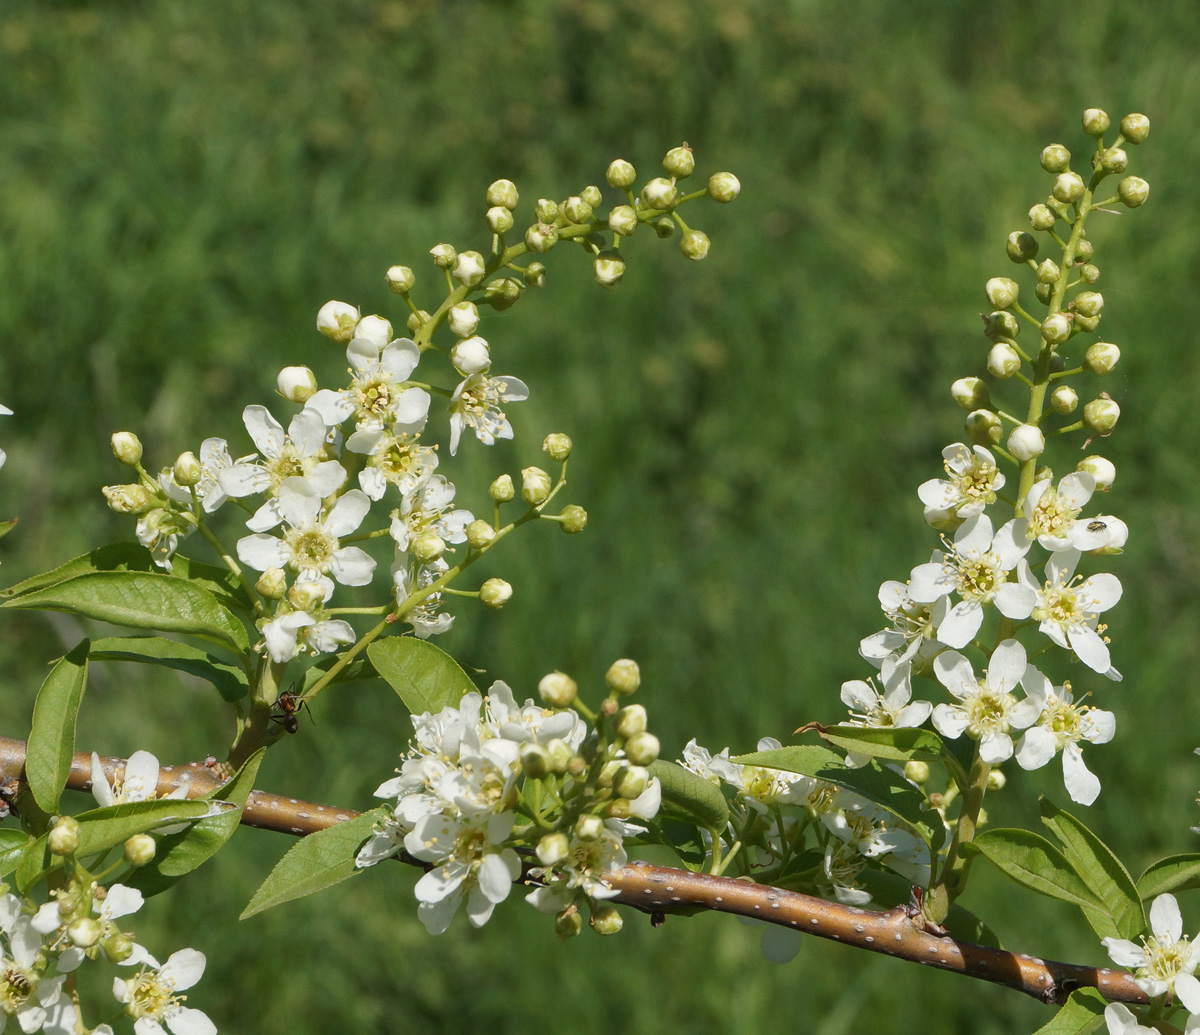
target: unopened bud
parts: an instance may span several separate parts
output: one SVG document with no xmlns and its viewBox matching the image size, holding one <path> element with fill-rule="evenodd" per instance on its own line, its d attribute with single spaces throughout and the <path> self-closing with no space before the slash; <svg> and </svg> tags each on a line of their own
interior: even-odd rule
<svg viewBox="0 0 1200 1035">
<path fill-rule="evenodd" d="M 673 220 L 667 216 L 663 216 L 655 221 L 652 225 L 655 232 L 660 239 L 668 239 L 675 233 L 676 226 Z"/>
<path fill-rule="evenodd" d="M 1060 385 L 1052 391 L 1050 398 L 1050 403 L 1055 412 L 1064 415 L 1072 413 L 1078 406 L 1078 396 L 1075 390 L 1067 385 Z"/>
<path fill-rule="evenodd" d="M 647 766 L 653 763 L 659 756 L 661 746 L 657 737 L 649 732 L 641 732 L 627 739 L 624 747 L 625 753 L 629 760 L 637 766 Z M 637 797 L 637 795 L 625 795 L 629 797 Z"/>
<path fill-rule="evenodd" d="M 103 925 L 99 919 L 89 917 L 77 919 L 70 923 L 67 928 L 67 935 L 72 944 L 77 948 L 86 949 L 91 948 L 99 942 L 103 932 Z"/>
<path fill-rule="evenodd" d="M 588 517 L 586 510 L 579 505 L 571 504 L 563 508 L 560 517 L 559 526 L 564 533 L 571 534 L 576 534 L 583 531 L 587 527 Z"/>
<path fill-rule="evenodd" d="M 287 579 L 285 571 L 279 567 L 268 567 L 260 576 L 254 586 L 259 595 L 266 599 L 277 600 L 281 599 L 287 590 Z"/>
<path fill-rule="evenodd" d="M 562 211 L 567 220 L 573 224 L 585 224 L 591 221 L 594 213 L 592 207 L 579 196 L 572 196 L 563 203 Z"/>
<path fill-rule="evenodd" d="M 583 201 L 594 209 L 600 205 L 603 199 L 602 193 L 598 187 L 594 185 L 589 185 L 580 191 L 580 197 Z"/>
<path fill-rule="evenodd" d="M 1006 250 L 1008 256 L 1014 263 L 1024 263 L 1033 259 L 1038 254 L 1038 242 L 1031 234 L 1021 231 L 1014 231 L 1008 236 Z"/>
<path fill-rule="evenodd" d="M 1049 230 L 1054 227 L 1057 217 L 1053 210 L 1046 204 L 1036 204 L 1029 210 L 1028 217 L 1033 229 L 1041 231 Z"/>
<path fill-rule="evenodd" d="M 596 841 L 603 835 L 604 828 L 604 822 L 599 816 L 592 814 L 586 814 L 579 817 L 575 825 L 574 834 L 579 840 L 590 843 Z"/>
<path fill-rule="evenodd" d="M 1021 368 L 1021 358 L 1014 348 L 1006 343 L 1001 342 L 993 346 L 988 355 L 987 362 L 987 368 L 996 378 L 1007 379 L 1015 375 Z"/>
<path fill-rule="evenodd" d="M 609 215 L 608 224 L 610 230 L 622 236 L 630 236 L 636 231 L 638 224 L 637 214 L 633 207 L 626 205 L 613 207 Z"/>
<path fill-rule="evenodd" d="M 1100 166 L 1109 173 L 1121 173 L 1128 167 L 1128 155 L 1124 149 L 1117 147 L 1112 147 L 1104 150 L 1100 155 Z"/>
<path fill-rule="evenodd" d="M 1064 313 L 1054 313 L 1046 318 L 1042 323 L 1040 329 L 1041 335 L 1044 340 L 1052 344 L 1059 344 L 1066 341 L 1070 337 L 1072 325 L 1071 321 Z"/>
<path fill-rule="evenodd" d="M 172 469 L 172 476 L 177 484 L 185 488 L 197 485 L 203 477 L 203 469 L 199 460 L 192 451 L 188 451 L 179 455 Z"/>
<path fill-rule="evenodd" d="M 483 256 L 478 251 L 467 251 L 459 254 L 452 270 L 452 274 L 462 285 L 470 287 L 479 283 L 483 278 L 486 270 Z"/>
<path fill-rule="evenodd" d="M 519 202 L 519 194 L 515 184 L 510 179 L 497 179 L 487 189 L 486 199 L 488 206 L 500 206 L 510 210 L 515 209 Z"/>
<path fill-rule="evenodd" d="M 1041 167 L 1048 173 L 1056 174 L 1068 171 L 1070 160 L 1070 152 L 1066 147 L 1060 144 L 1050 144 L 1044 148 L 1041 154 Z"/>
<path fill-rule="evenodd" d="M 543 287 L 546 279 L 546 267 L 541 262 L 530 262 L 524 271 L 524 279 L 527 284 L 534 287 Z"/>
<path fill-rule="evenodd" d="M 1100 108 L 1088 108 L 1083 112 L 1082 121 L 1083 127 L 1088 134 L 1094 137 L 1100 137 L 1107 131 L 1111 124 L 1109 116 Z"/>
<path fill-rule="evenodd" d="M 522 468 L 522 484 L 521 495 L 523 500 L 532 506 L 536 506 L 546 501 L 550 494 L 552 486 L 552 480 L 547 472 L 537 467 Z"/>
<path fill-rule="evenodd" d="M 968 414 L 964 425 L 966 434 L 972 444 L 987 446 L 999 442 L 1003 432 L 1002 422 L 998 415 L 987 409 L 978 409 Z"/>
<path fill-rule="evenodd" d="M 606 686 L 614 693 L 628 695 L 633 693 L 640 687 L 640 670 L 637 662 L 631 659 L 620 659 L 613 662 L 607 671 L 605 677 Z"/>
<path fill-rule="evenodd" d="M 547 252 L 557 243 L 558 233 L 553 227 L 539 223 L 531 226 L 526 232 L 524 240 L 529 250 L 541 254 Z"/>
<path fill-rule="evenodd" d="M 1065 204 L 1077 202 L 1084 195 L 1085 185 L 1079 174 L 1071 171 L 1059 174 L 1056 178 L 1052 191 L 1053 196 L 1059 201 Z"/>
<path fill-rule="evenodd" d="M 347 343 L 354 337 L 354 329 L 360 319 L 358 309 L 344 302 L 330 301 L 321 307 L 318 313 L 316 323 L 319 331 L 335 342 L 343 344 Z"/>
<path fill-rule="evenodd" d="M 572 762 L 576 757 L 574 752 L 568 743 L 559 738 L 553 738 L 545 744 L 549 757 L 549 763 L 551 771 L 560 774 L 566 773 Z"/>
<path fill-rule="evenodd" d="M 1094 254 L 1094 246 L 1090 241 L 1085 238 L 1081 238 L 1077 243 L 1076 247 L 1075 260 L 1076 263 L 1084 263 L 1090 261 Z"/>
<path fill-rule="evenodd" d="M 956 403 L 966 410 L 977 409 L 987 405 L 989 401 L 989 392 L 986 383 L 976 376 L 957 379 L 951 386 L 951 395 Z"/>
<path fill-rule="evenodd" d="M 556 670 L 544 676 L 538 683 L 538 694 L 544 702 L 553 707 L 564 708 L 569 707 L 577 695 L 578 687 L 575 681 L 568 675 Z"/>
<path fill-rule="evenodd" d="M 447 321 L 452 333 L 461 338 L 466 338 L 474 335 L 480 320 L 478 308 L 472 301 L 461 301 L 452 306 L 447 314 Z"/>
<path fill-rule="evenodd" d="M 712 175 L 708 182 L 708 195 L 720 203 L 728 203 L 735 199 L 740 193 L 740 183 L 737 177 L 729 172 L 719 172 Z"/>
<path fill-rule="evenodd" d="M 535 779 L 542 779 L 550 772 L 549 765 L 549 757 L 545 748 L 535 741 L 527 741 L 520 745 L 519 754 L 519 760 L 523 771 L 525 775 Z"/>
<path fill-rule="evenodd" d="M 413 557 L 421 564 L 430 564 L 442 556 L 446 548 L 446 542 L 433 531 L 426 531 L 411 541 L 409 546 L 409 550 Z"/>
<path fill-rule="evenodd" d="M 595 258 L 593 264 L 593 272 L 594 278 L 598 284 L 608 287 L 614 286 L 620 282 L 626 270 L 626 263 L 615 250 L 606 250 L 599 253 Z"/>
<path fill-rule="evenodd" d="M 1085 354 L 1085 364 L 1091 372 L 1102 375 L 1111 371 L 1118 363 L 1120 356 L 1120 348 L 1113 343 L 1098 342 L 1089 347 Z"/>
<path fill-rule="evenodd" d="M 1084 458 L 1077 466 L 1077 470 L 1091 474 L 1095 481 L 1095 486 L 1098 491 L 1109 491 L 1115 479 L 1116 471 L 1115 466 L 1111 461 L 1101 456 L 1095 455 Z"/>
<path fill-rule="evenodd" d="M 567 940 L 581 933 L 583 922 L 582 918 L 576 906 L 573 904 L 555 918 L 555 931 L 560 940 Z"/>
<path fill-rule="evenodd" d="M 1135 176 L 1129 176 L 1120 181 L 1118 188 L 1118 192 L 1121 200 L 1127 207 L 1132 208 L 1140 207 L 1147 199 L 1150 185 L 1145 180 Z"/>
<path fill-rule="evenodd" d="M 694 170 L 695 163 L 691 148 L 685 144 L 669 150 L 663 160 L 663 168 L 670 176 L 680 179 L 690 176 Z"/>
<path fill-rule="evenodd" d="M 141 484 L 124 484 L 122 485 L 104 486 L 102 490 L 109 508 L 117 513 L 128 514 L 141 514 L 152 508 L 157 501 L 153 499 Z"/>
<path fill-rule="evenodd" d="M 680 249 L 686 257 L 694 261 L 703 260 L 708 255 L 710 248 L 710 240 L 702 231 L 690 230 L 684 234 L 680 240 Z"/>
<path fill-rule="evenodd" d="M 514 483 L 508 474 L 502 474 L 495 479 L 489 487 L 489 495 L 495 501 L 501 503 L 511 501 L 515 495 Z"/>
<path fill-rule="evenodd" d="M 536 855 L 540 863 L 545 866 L 552 866 L 566 859 L 570 851 L 570 845 L 568 837 L 563 832 L 555 832 L 544 835 L 539 841 L 535 849 Z"/>
<path fill-rule="evenodd" d="M 557 462 L 565 461 L 569 457 L 573 445 L 570 437 L 562 433 L 551 433 L 545 439 L 542 447 L 551 459 Z"/>
<path fill-rule="evenodd" d="M 1015 338 L 1019 335 L 1020 325 L 1016 317 L 1011 312 L 997 311 L 984 318 L 984 335 L 991 340 L 997 340 L 1002 337 Z"/>
<path fill-rule="evenodd" d="M 1083 413 L 1083 419 L 1086 426 L 1097 434 L 1103 436 L 1112 432 L 1120 416 L 1120 408 L 1116 402 L 1107 398 L 1098 398 L 1085 405 Z"/>
<path fill-rule="evenodd" d="M 615 715 L 613 725 L 614 731 L 620 736 L 627 739 L 645 731 L 647 727 L 647 716 L 646 709 L 641 704 L 631 704 L 620 709 Z"/>
<path fill-rule="evenodd" d="M 1014 429 L 1009 437 L 1007 445 L 1009 452 L 1020 461 L 1024 462 L 1041 455 L 1045 447 L 1045 438 L 1040 429 L 1033 425 L 1023 424 Z"/>
<path fill-rule="evenodd" d="M 931 773 L 930 767 L 925 761 L 913 760 L 906 763 L 904 767 L 904 774 L 906 779 L 918 785 L 923 785 L 929 780 Z"/>
<path fill-rule="evenodd" d="M 1061 272 L 1059 265 L 1051 259 L 1047 258 L 1040 263 L 1037 269 L 1036 274 L 1038 282 L 1044 284 L 1054 284 L 1059 280 Z"/>
<path fill-rule="evenodd" d="M 365 339 L 381 349 L 391 341 L 393 336 L 393 328 L 390 321 L 380 315 L 369 315 L 360 319 L 354 330 L 354 340 Z"/>
<path fill-rule="evenodd" d="M 143 455 L 143 447 L 137 435 L 131 432 L 117 432 L 111 436 L 111 446 L 113 454 L 118 461 L 127 466 L 134 467 L 139 463 Z"/>
<path fill-rule="evenodd" d="M 394 293 L 404 294 L 412 290 L 415 285 L 415 275 L 412 269 L 403 265 L 395 265 L 388 268 L 385 277 L 389 287 Z"/>
<path fill-rule="evenodd" d="M 487 341 L 478 335 L 460 339 L 450 350 L 450 359 L 454 366 L 463 374 L 467 376 L 487 371 L 490 366 L 490 349 Z"/>
<path fill-rule="evenodd" d="M 508 208 L 501 206 L 495 206 L 487 210 L 486 218 L 489 228 L 493 234 L 505 234 L 513 228 L 515 220 L 512 213 Z"/>
<path fill-rule="evenodd" d="M 524 283 L 512 277 L 507 277 L 491 280 L 484 289 L 484 302 L 498 311 L 503 311 L 511 307 L 522 296 L 524 289 Z"/>
<path fill-rule="evenodd" d="M 297 581 L 287 592 L 289 602 L 297 611 L 312 612 L 323 605 L 328 594 L 325 584 L 311 580 Z"/>
<path fill-rule="evenodd" d="M 998 277 L 988 280 L 985 286 L 985 292 L 991 305 L 998 310 L 1004 310 L 1010 308 L 1017 301 L 1019 294 L 1019 287 L 1017 283 L 1009 278 Z"/>
<path fill-rule="evenodd" d="M 1141 144 L 1147 139 L 1150 127 L 1149 119 L 1143 114 L 1137 113 L 1132 113 L 1125 116 L 1122 120 L 1120 126 L 1122 134 L 1129 143 L 1136 145 Z"/>
<path fill-rule="evenodd" d="M 617 777 L 614 783 L 614 788 L 621 797 L 632 800 L 640 796 L 646 789 L 649 783 L 649 772 L 643 765 L 628 765 Z"/>
<path fill-rule="evenodd" d="M 1007 782 L 1005 774 L 1000 769 L 993 769 L 988 773 L 987 780 L 987 790 L 998 791 L 1004 788 Z"/>
<path fill-rule="evenodd" d="M 419 310 L 410 314 L 406 320 L 406 326 L 410 333 L 415 334 L 426 324 L 431 320 L 431 314 L 425 310 Z"/>
<path fill-rule="evenodd" d="M 115 963 L 121 963 L 132 955 L 135 945 L 133 939 L 121 932 L 115 932 L 101 940 L 100 945 L 109 961 Z"/>
<path fill-rule="evenodd" d="M 457 261 L 457 250 L 451 245 L 446 243 L 436 245 L 430 249 L 430 253 L 436 266 L 442 269 L 452 269 Z"/>
<path fill-rule="evenodd" d="M 1072 309 L 1078 314 L 1084 317 L 1096 317 L 1102 312 L 1104 305 L 1104 298 L 1100 292 L 1090 291 L 1085 291 L 1078 294 L 1072 302 Z"/>
<path fill-rule="evenodd" d="M 1054 289 L 1054 285 L 1040 282 L 1035 285 L 1035 297 L 1041 302 L 1048 305 L 1051 299 Z"/>
<path fill-rule="evenodd" d="M 500 609 L 512 598 L 513 588 L 509 582 L 499 578 L 489 578 L 482 585 L 480 591 L 480 600 L 488 607 L 494 609 Z"/>
<path fill-rule="evenodd" d="M 612 186 L 619 189 L 626 189 L 632 186 L 636 179 L 636 172 L 634 166 L 626 160 L 616 159 L 609 164 L 606 174 L 607 182 Z"/>
<path fill-rule="evenodd" d="M 1078 272 L 1081 279 L 1089 285 L 1097 282 L 1100 276 L 1100 270 L 1094 265 L 1090 263 L 1085 263 L 1078 267 Z"/>
<path fill-rule="evenodd" d="M 124 848 L 124 858 L 131 866 L 140 867 L 147 865 L 155 858 L 156 850 L 156 843 L 153 837 L 148 834 L 143 833 L 133 835 L 126 840 Z"/>
<path fill-rule="evenodd" d="M 496 531 L 490 523 L 483 519 L 476 519 L 469 523 L 465 530 L 467 542 L 473 549 L 483 549 L 488 547 L 495 541 Z"/>
<path fill-rule="evenodd" d="M 317 392 L 317 380 L 312 370 L 305 366 L 289 366 L 282 369 L 277 376 L 277 389 L 279 394 L 290 402 L 303 404 Z"/>
<path fill-rule="evenodd" d="M 677 188 L 669 179 L 658 177 L 647 182 L 642 188 L 641 197 L 644 203 L 652 209 L 663 211 L 670 209 L 674 204 L 678 195 Z"/>
<path fill-rule="evenodd" d="M 62 816 L 57 819 L 47 835 L 48 844 L 52 854 L 60 856 L 68 856 L 73 854 L 78 850 L 80 842 L 79 834 L 80 825 L 74 817 Z"/>
</svg>

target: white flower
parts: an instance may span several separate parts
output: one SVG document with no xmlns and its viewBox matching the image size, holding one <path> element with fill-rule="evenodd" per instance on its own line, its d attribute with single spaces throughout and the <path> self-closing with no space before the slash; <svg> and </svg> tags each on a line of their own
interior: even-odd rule
<svg viewBox="0 0 1200 1035">
<path fill-rule="evenodd" d="M 464 427 L 471 429 L 484 445 L 492 445 L 496 439 L 511 439 L 513 434 L 511 425 L 500 407 L 501 403 L 527 400 L 529 393 L 527 386 L 519 379 L 509 376 L 490 377 L 482 373 L 469 375 L 455 390 L 450 403 L 450 451 L 452 456 L 456 453 Z"/>
<path fill-rule="evenodd" d="M 1034 674 L 1041 676 L 1033 666 L 1028 682 L 1024 684 L 1028 696 L 1020 702 L 1010 693 L 1027 675 L 1026 649 L 1017 641 L 1010 639 L 1002 642 L 993 653 L 983 680 L 978 680 L 968 659 L 955 651 L 945 651 L 934 660 L 936 677 L 959 703 L 955 704 L 940 704 L 933 709 L 932 722 L 940 734 L 955 740 L 965 732 L 978 741 L 981 761 L 994 765 L 1007 760 L 1014 752 L 1011 731 L 1025 729 L 1037 721 L 1045 703 L 1040 696 L 1042 687 Z"/>
<path fill-rule="evenodd" d="M 98 754 L 93 751 L 91 764 L 92 792 L 99 805 L 105 807 L 126 803 L 156 799 L 160 772 L 159 760 L 150 751 L 138 750 L 131 755 L 126 763 L 123 777 L 114 779 L 110 785 Z M 163 795 L 163 799 L 185 799 L 188 794 L 190 778 L 185 777 L 176 788 Z"/>
<path fill-rule="evenodd" d="M 439 463 L 435 449 L 419 444 L 419 435 L 397 432 L 386 429 L 368 429 L 354 432 L 347 441 L 347 448 L 354 452 L 367 454 L 366 466 L 359 473 L 359 485 L 371 500 L 381 500 L 388 483 L 396 485 L 402 497 L 410 496 L 430 475 Z"/>
<path fill-rule="evenodd" d="M 404 608 L 410 596 L 436 582 L 449 567 L 441 558 L 431 564 L 416 566 L 415 577 L 406 555 L 398 550 L 392 568 L 397 605 Z M 415 635 L 422 639 L 448 631 L 453 623 L 453 616 L 446 612 L 439 611 L 442 601 L 442 594 L 438 592 L 426 597 L 403 613 L 400 619 L 412 624 Z"/>
<path fill-rule="evenodd" d="M 181 513 L 161 507 L 157 507 L 140 516 L 135 529 L 135 534 L 140 544 L 149 550 L 156 565 L 167 570 L 171 569 L 171 559 L 181 540 L 191 534 L 195 529 L 194 519 L 190 513 Z"/>
<path fill-rule="evenodd" d="M 852 712 L 848 725 L 875 728 L 914 728 L 923 724 L 932 711 L 932 703 L 920 700 L 911 703 L 911 666 L 907 663 L 899 664 L 892 658 L 885 658 L 882 663 L 880 678 L 885 691 L 881 695 L 871 680 L 853 680 L 842 683 L 841 699 Z M 866 764 L 870 756 L 851 754 L 849 764 L 856 767 Z"/>
<path fill-rule="evenodd" d="M 1041 696 L 1045 703 L 1036 724 L 1025 732 L 1017 746 L 1015 756 L 1019 765 L 1026 770 L 1038 769 L 1045 764 L 1061 749 L 1063 756 L 1064 783 L 1072 800 L 1081 804 L 1091 805 L 1100 792 L 1100 781 L 1087 767 L 1082 758 L 1081 741 L 1099 744 L 1110 742 L 1115 732 L 1115 717 L 1113 713 L 1090 706 L 1075 705 L 1069 683 L 1059 687 L 1052 686 L 1044 675 L 1034 670 L 1026 674 L 1024 686 L 1033 678 L 1042 681 Z"/>
<path fill-rule="evenodd" d="M 390 343 L 380 351 L 372 341 L 356 338 L 347 348 L 347 358 L 350 363 L 353 377 L 351 386 L 343 390 L 321 389 L 306 402 L 306 408 L 315 410 L 329 427 L 339 425 L 351 415 L 355 416 L 359 430 L 378 429 L 394 423 L 405 431 L 417 431 L 424 425 L 430 402 L 429 394 L 423 388 L 403 386 L 419 361 L 420 351 L 411 339 L 399 339 Z"/>
<path fill-rule="evenodd" d="M 72 1029 L 60 1027 L 67 1018 L 65 1008 L 70 1002 L 61 995 L 65 973 L 48 980 L 42 976 L 43 968 L 38 966 L 38 957 L 43 948 L 43 937 L 33 927 L 31 918 L 22 914 L 20 901 L 11 895 L 4 895 L 0 918 L 0 928 L 7 937 L 8 951 L 0 946 L 0 1031 L 4 1030 L 9 1016 L 15 1016 L 22 1031 L 31 1033 L 50 1025 L 49 1031 L 67 1033 Z"/>
<path fill-rule="evenodd" d="M 890 580 L 881 585 L 878 595 L 882 609 L 892 623 L 892 628 L 881 630 L 863 639 L 860 643 L 859 653 L 868 660 L 877 663 L 894 654 L 898 663 L 907 662 L 921 655 L 923 649 L 937 648 L 937 629 L 949 611 L 949 596 L 940 596 L 930 604 L 913 601 L 906 583 Z"/>
<path fill-rule="evenodd" d="M 871 900 L 871 894 L 859 885 L 858 878 L 866 866 L 866 861 L 853 845 L 837 839 L 831 839 L 826 846 L 823 863 L 824 880 L 819 882 L 830 887 L 838 901 L 853 906 L 866 906 Z"/>
<path fill-rule="evenodd" d="M 412 541 L 427 532 L 432 532 L 448 543 L 462 543 L 466 537 L 465 528 L 473 519 L 471 512 L 463 509 L 448 511 L 456 492 L 455 486 L 443 476 L 435 474 L 431 476 L 413 493 L 402 500 L 401 507 L 392 514 L 390 533 L 400 550 L 407 550 Z"/>
<path fill-rule="evenodd" d="M 991 603 L 1010 572 L 1029 549 L 1028 540 L 1014 536 L 1016 521 L 1009 521 L 993 535 L 993 525 L 985 513 L 967 520 L 956 532 L 952 552 L 947 556 L 935 551 L 932 562 L 913 568 L 908 592 L 915 602 L 930 604 L 955 592 L 963 599 L 950 609 L 937 628 L 937 638 L 948 646 L 958 648 L 966 646 L 979 630 L 983 620 L 983 605 Z"/>
<path fill-rule="evenodd" d="M 1104 1010 L 1104 1018 L 1110 1035 L 1158 1035 L 1158 1029 L 1141 1025 L 1131 1010 L 1122 1003 L 1109 1003 Z M 1189 1020 L 1187 1031 L 1192 1031 L 1193 1027 Z"/>
<path fill-rule="evenodd" d="M 305 652 L 313 654 L 329 653 L 337 650 L 339 644 L 356 642 L 356 634 L 348 622 L 338 619 L 322 619 L 315 614 L 302 610 L 294 610 L 263 624 L 262 631 L 267 651 L 275 663 L 284 663 Z M 326 579 L 329 584 L 326 600 L 332 591 L 332 584 Z"/>
<path fill-rule="evenodd" d="M 242 538 L 237 545 L 239 559 L 256 570 L 265 571 L 269 568 L 291 566 L 303 581 L 316 581 L 322 575 L 329 574 L 343 585 L 356 586 L 369 584 L 373 575 L 376 562 L 360 548 L 352 546 L 340 547 L 339 538 L 356 530 L 370 508 L 370 500 L 362 491 L 353 488 L 342 495 L 327 514 L 322 513 L 322 496 L 304 477 L 290 477 L 281 484 L 277 499 L 280 514 L 288 526 L 282 539 L 261 533 Z"/>
<path fill-rule="evenodd" d="M 1115 963 L 1120 966 L 1134 969 L 1135 983 L 1151 998 L 1170 992 L 1193 1014 L 1200 1013 L 1200 983 L 1193 974 L 1200 963 L 1200 944 L 1182 935 L 1182 919 L 1176 899 L 1170 893 L 1155 897 L 1150 910 L 1151 937 L 1142 937 L 1142 946 L 1126 939 L 1104 938 L 1102 943 Z"/>
<path fill-rule="evenodd" d="M 1005 485 L 1005 476 L 998 470 L 993 453 L 981 446 L 969 447 L 962 443 L 954 443 L 944 448 L 942 454 L 948 479 L 932 479 L 919 486 L 918 495 L 926 509 L 926 521 L 933 515 L 940 520 L 953 513 L 964 519 L 982 513 L 985 507 L 995 502 L 997 491 Z"/>
<path fill-rule="evenodd" d="M 165 1035 L 164 1022 L 174 1035 L 216 1035 L 217 1028 L 203 1011 L 183 1006 L 184 997 L 176 994 L 195 985 L 202 975 L 206 964 L 205 956 L 197 950 L 188 948 L 174 953 L 163 966 L 143 951 L 129 958 L 144 965 L 144 969 L 130 979 L 114 978 L 113 990 L 114 997 L 125 1006 L 127 1014 L 134 1019 L 135 1035 Z"/>
<path fill-rule="evenodd" d="M 1105 516 L 1080 520 L 1079 515 L 1094 493 L 1096 482 L 1090 473 L 1078 471 L 1066 475 L 1055 488 L 1049 478 L 1036 481 L 1025 499 L 1023 530 L 1028 539 L 1036 539 L 1042 547 L 1051 552 L 1073 549 L 1085 552 L 1113 545 L 1123 546 L 1127 535 L 1127 526 L 1116 518 Z"/>
<path fill-rule="evenodd" d="M 531 892 L 526 900 L 542 912 L 558 914 L 582 895 L 595 901 L 609 899 L 619 894 L 604 878 L 620 872 L 628 860 L 623 844 L 622 827 L 616 820 L 606 820 L 600 838 L 590 841 L 584 841 L 573 835 L 570 840 L 568 858 L 541 874 L 547 885 Z"/>
<path fill-rule="evenodd" d="M 553 739 L 561 739 L 576 752 L 587 734 L 588 726 L 574 709 L 551 710 L 530 699 L 518 708 L 510 687 L 502 681 L 495 681 L 489 689 L 486 699 L 486 718 L 487 726 L 492 735 L 521 744 L 528 741 L 544 744 Z"/>
</svg>

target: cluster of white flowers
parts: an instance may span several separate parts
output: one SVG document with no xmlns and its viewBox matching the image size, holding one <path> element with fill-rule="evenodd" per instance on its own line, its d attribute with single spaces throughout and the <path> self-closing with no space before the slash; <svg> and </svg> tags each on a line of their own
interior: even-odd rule
<svg viewBox="0 0 1200 1035">
<path fill-rule="evenodd" d="M 63 987 L 67 977 L 87 960 L 103 957 L 119 966 L 139 968 L 131 978 L 114 977 L 112 993 L 133 1021 L 136 1035 L 164 1035 L 168 1029 L 175 1035 L 215 1035 L 217 1029 L 204 1012 L 183 1005 L 185 997 L 176 994 L 194 985 L 202 976 L 206 961 L 204 955 L 195 949 L 180 950 L 162 965 L 120 928 L 116 921 L 137 911 L 144 904 L 141 892 L 116 883 L 106 888 L 73 883 L 31 914 L 16 895 L 0 894 L 0 1031 L 4 1031 L 8 1018 L 13 1016 L 24 1033 L 43 1031 L 52 1035 L 73 1035 L 83 1028 L 76 1004 Z M 103 1024 L 93 1030 L 100 1035 L 113 1035 L 110 1025 Z"/>
<path fill-rule="evenodd" d="M 530 770 L 530 756 L 538 756 L 541 779 L 554 779 L 556 800 L 568 804 L 588 773 L 579 756 L 589 726 L 573 708 L 549 709 L 530 700 L 518 706 L 508 685 L 496 681 L 485 698 L 475 691 L 465 695 L 458 705 L 413 717 L 415 735 L 397 776 L 377 789 L 377 797 L 397 799 L 389 817 L 359 851 L 357 865 L 364 868 L 403 851 L 431 867 L 415 886 L 419 917 L 431 934 L 445 932 L 463 901 L 471 924 L 484 925 L 522 871 L 515 845 L 535 845 L 540 864 L 531 874 L 543 884 L 528 897 L 541 910 L 560 913 L 581 896 L 597 901 L 613 894 L 603 879 L 626 863 L 622 839 L 642 829 L 635 819 L 654 817 L 662 797 L 658 782 L 644 774 L 636 797 L 623 803 L 624 819 L 585 812 L 568 832 L 546 835 L 545 827 L 520 820 L 520 776 Z"/>
</svg>

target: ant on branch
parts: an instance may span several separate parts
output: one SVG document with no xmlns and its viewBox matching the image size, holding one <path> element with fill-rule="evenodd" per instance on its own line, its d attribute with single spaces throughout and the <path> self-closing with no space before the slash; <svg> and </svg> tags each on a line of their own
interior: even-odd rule
<svg viewBox="0 0 1200 1035">
<path fill-rule="evenodd" d="M 276 704 L 282 711 L 282 715 L 272 715 L 272 720 L 280 723 L 288 734 L 294 734 L 298 732 L 299 726 L 298 713 L 308 707 L 308 702 L 292 691 L 288 690 L 280 694 L 276 700 Z"/>
</svg>

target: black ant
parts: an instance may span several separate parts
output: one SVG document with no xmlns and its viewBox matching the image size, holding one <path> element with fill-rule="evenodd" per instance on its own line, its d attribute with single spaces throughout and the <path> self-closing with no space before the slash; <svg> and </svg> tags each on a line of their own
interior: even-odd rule
<svg viewBox="0 0 1200 1035">
<path fill-rule="evenodd" d="M 298 713 L 308 707 L 307 702 L 290 690 L 280 694 L 275 703 L 282 711 L 283 715 L 273 715 L 272 719 L 280 723 L 288 734 L 294 734 L 298 732 L 299 726 Z"/>
</svg>

